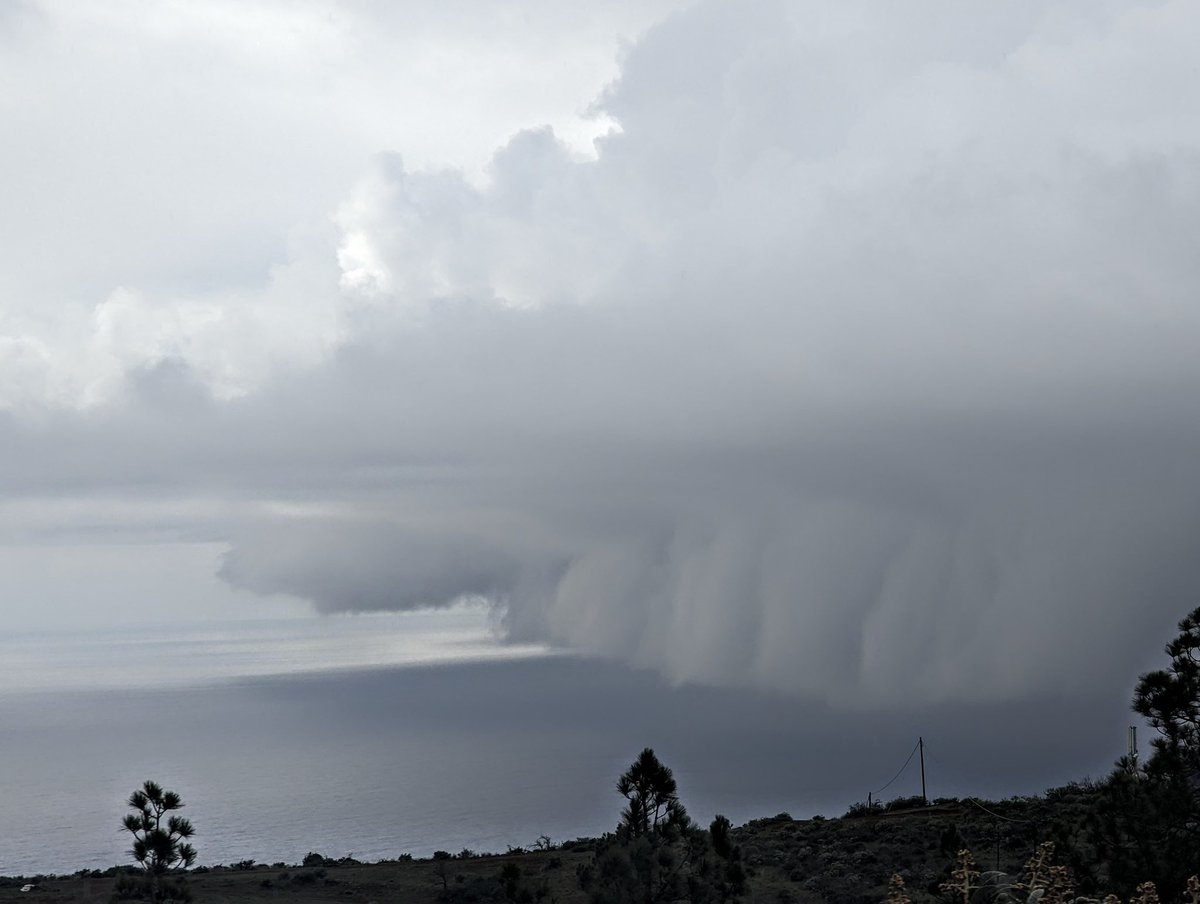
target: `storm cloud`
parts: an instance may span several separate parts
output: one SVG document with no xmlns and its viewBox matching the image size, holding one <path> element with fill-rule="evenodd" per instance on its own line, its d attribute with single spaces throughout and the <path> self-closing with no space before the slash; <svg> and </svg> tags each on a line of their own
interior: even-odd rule
<svg viewBox="0 0 1200 904">
<path fill-rule="evenodd" d="M 9 458 L 0 486 L 9 500 L 67 498 L 109 520 L 118 509 L 142 530 L 229 544 L 220 575 L 238 588 L 304 597 L 323 611 L 443 606 L 465 596 L 490 599 L 507 634 L 652 667 L 674 681 L 772 688 L 839 705 L 988 701 L 1125 692 L 1131 677 L 1200 594 L 1200 305 L 1200 102 L 1192 90 L 1200 14 L 1186 3 L 1013 3 L 988 10 L 932 1 L 916 4 L 695 4 L 668 17 L 626 50 L 618 78 L 594 102 L 592 114 L 618 126 L 582 156 L 548 127 L 521 130 L 496 151 L 482 180 L 458 169 L 406 165 L 401 151 L 382 153 L 330 214 L 329 227 L 300 233 L 262 284 L 187 296 L 127 284 L 98 301 L 81 343 L 104 362 L 93 381 L 56 371 L 65 341 L 31 332 L 0 338 L 10 416 L 0 423 Z"/>
</svg>

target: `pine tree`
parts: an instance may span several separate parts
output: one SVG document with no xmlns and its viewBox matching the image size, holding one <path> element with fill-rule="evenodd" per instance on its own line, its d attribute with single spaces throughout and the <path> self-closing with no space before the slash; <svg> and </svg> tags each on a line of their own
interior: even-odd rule
<svg viewBox="0 0 1200 904">
<path fill-rule="evenodd" d="M 593 904 L 729 904 L 745 893 L 746 877 L 739 850 L 734 844 L 728 819 L 718 815 L 707 833 L 692 821 L 678 798 L 676 783 L 671 770 L 661 763 L 650 748 L 646 748 L 617 782 L 617 790 L 627 801 L 616 832 L 600 841 L 593 861 L 579 872 L 579 882 Z"/>
<path fill-rule="evenodd" d="M 186 891 L 180 883 L 164 883 L 164 877 L 171 873 L 189 868 L 195 861 L 196 851 L 187 840 L 193 836 L 194 830 L 189 820 L 172 814 L 184 806 L 180 796 L 172 791 L 167 791 L 153 781 L 146 781 L 142 787 L 131 794 L 127 805 L 136 812 L 125 815 L 121 826 L 132 834 L 134 841 L 129 853 L 144 871 L 153 901 L 158 902 L 171 898 L 187 899 Z"/>
<path fill-rule="evenodd" d="M 1200 749 L 1200 607 L 1178 622 L 1179 634 L 1164 647 L 1170 661 L 1167 667 L 1140 676 L 1131 706 L 1159 732 L 1153 743 L 1154 753 L 1140 770 L 1133 761 L 1123 759 L 1107 782 L 1099 787 L 1088 831 L 1100 859 L 1106 863 L 1107 878 L 1117 890 L 1127 894 L 1135 883 L 1153 877 L 1170 900 L 1182 894 L 1185 879 L 1200 867 Z"/>
<path fill-rule="evenodd" d="M 1175 772 L 1185 776 L 1193 788 L 1200 784 L 1200 608 L 1196 608 L 1178 623 L 1180 634 L 1166 645 L 1165 650 L 1171 661 L 1168 668 L 1147 673 L 1140 677 L 1133 701 L 1133 708 L 1147 719 L 1160 735 L 1152 742 L 1155 749 L 1153 768 Z"/>
<path fill-rule="evenodd" d="M 645 748 L 631 766 L 618 780 L 617 789 L 627 800 L 628 804 L 622 814 L 621 829 L 636 837 L 657 830 L 661 820 L 669 818 L 679 807 L 676 783 L 671 770 L 659 761 L 651 748 Z"/>
</svg>

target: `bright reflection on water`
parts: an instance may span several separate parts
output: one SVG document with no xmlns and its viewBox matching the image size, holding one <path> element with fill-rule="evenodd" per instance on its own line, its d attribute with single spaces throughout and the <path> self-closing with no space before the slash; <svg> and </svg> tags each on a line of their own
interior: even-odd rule
<svg viewBox="0 0 1200 904">
<path fill-rule="evenodd" d="M 0 638 L 0 694 L 53 690 L 184 687 L 204 685 L 224 680 L 340 670 L 521 659 L 551 655 L 543 646 L 508 645 L 497 642 L 485 607 L 466 604 L 448 610 L 195 624 L 101 633 L 30 633 Z"/>
</svg>

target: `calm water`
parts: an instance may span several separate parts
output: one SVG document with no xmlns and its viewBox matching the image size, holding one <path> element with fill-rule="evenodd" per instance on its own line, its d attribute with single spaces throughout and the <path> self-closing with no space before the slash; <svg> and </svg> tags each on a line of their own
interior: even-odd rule
<svg viewBox="0 0 1200 904">
<path fill-rule="evenodd" d="M 414 666 L 472 661 L 509 660 L 552 655 L 546 649 L 534 646 L 501 645 L 495 641 L 485 607 L 463 606 L 443 611 L 186 624 L 169 627 L 80 634 L 35 632 L 0 638 L 0 695 L 27 691 L 197 686 L 250 677 L 396 666 Z"/>
<path fill-rule="evenodd" d="M 656 677 L 611 664 L 504 647 L 490 641 L 483 616 L 467 610 L 450 616 L 410 616 L 241 624 L 103 638 L 31 636 L 0 641 L 0 874 L 65 872 L 123 862 L 128 844 L 118 825 L 126 796 L 149 777 L 183 794 L 202 863 L 297 861 L 310 851 L 370 860 L 447 849 L 499 850 L 531 843 L 543 833 L 560 840 L 613 828 L 622 802 L 612 789 L 616 777 L 643 746 L 651 745 L 676 772 L 683 799 L 698 820 L 723 811 L 737 822 L 787 809 L 795 815 L 839 812 L 890 777 L 922 730 L 931 746 L 930 794 L 1029 792 L 1081 775 L 1080 762 L 1103 769 L 1121 740 L 1121 710 L 1101 717 L 1056 706 L 979 711 L 839 715 L 789 699 L 728 690 L 666 687 Z M 919 792 L 917 775 L 909 772 L 888 795 Z"/>
</svg>

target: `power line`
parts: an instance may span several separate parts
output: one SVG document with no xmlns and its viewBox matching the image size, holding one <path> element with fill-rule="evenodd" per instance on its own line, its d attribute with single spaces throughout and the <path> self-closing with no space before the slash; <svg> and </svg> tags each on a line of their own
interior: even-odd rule
<svg viewBox="0 0 1200 904">
<path fill-rule="evenodd" d="M 977 798 L 971 797 L 967 797 L 962 799 L 971 803 L 977 807 L 995 818 L 1010 822 L 1033 824 L 1033 820 L 1023 819 L 1018 819 L 1000 814 L 984 806 Z M 925 748 L 925 753 L 942 765 L 939 759 L 931 755 L 927 744 Z"/>
<path fill-rule="evenodd" d="M 945 768 L 945 764 L 932 754 L 928 743 L 925 743 L 924 747 L 925 753 L 930 759 L 935 761 L 940 767 Z"/>
<path fill-rule="evenodd" d="M 963 799 L 972 803 L 983 811 L 996 818 L 1007 821 L 1017 823 L 1032 823 L 1032 820 L 1020 819 L 1004 816 L 982 805 L 976 798 L 970 797 Z"/>
<path fill-rule="evenodd" d="M 881 793 L 893 784 L 904 772 L 910 764 L 920 745 L 919 740 L 909 755 L 904 764 L 896 774 L 890 781 L 877 791 L 873 792 L 876 796 Z"/>
</svg>

